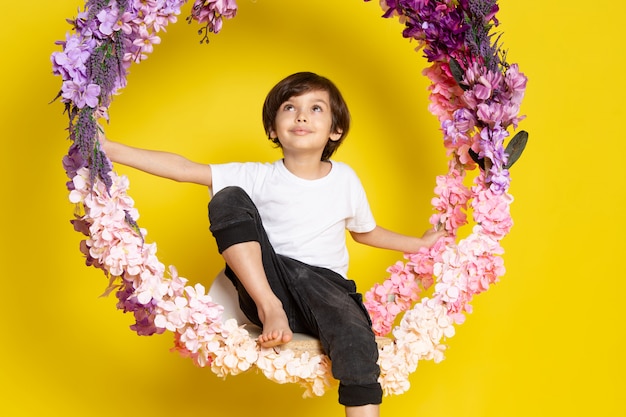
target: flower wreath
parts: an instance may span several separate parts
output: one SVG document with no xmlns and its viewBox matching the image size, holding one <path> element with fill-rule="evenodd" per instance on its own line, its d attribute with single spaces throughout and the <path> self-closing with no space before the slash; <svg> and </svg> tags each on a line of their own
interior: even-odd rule
<svg viewBox="0 0 626 417">
<path fill-rule="evenodd" d="M 408 378 L 420 360 L 442 361 L 446 346 L 441 342 L 455 334 L 454 325 L 462 323 L 473 296 L 486 290 L 504 274 L 501 240 L 512 228 L 509 168 L 520 156 L 529 135 L 521 130 L 503 147 L 511 126 L 516 129 L 520 120 L 519 111 L 527 80 L 515 64 L 509 65 L 492 28 L 498 25 L 496 0 L 381 0 L 385 18 L 397 16 L 404 25 L 403 37 L 417 40 L 430 65 L 423 73 L 431 80 L 429 110 L 439 118 L 449 161 L 447 175 L 437 176 L 431 224 L 447 229 L 448 235 L 431 248 L 405 255 L 406 262 L 399 261 L 388 269 L 390 277 L 367 292 L 364 299 L 377 335 L 393 335 L 393 342 L 379 348 L 380 381 L 385 394 L 401 394 L 409 388 Z M 156 257 L 156 244 L 144 242 L 145 230 L 137 226 L 138 213 L 127 193 L 129 179 L 117 175 L 99 145 L 97 119 L 107 117 L 112 96 L 125 86 L 130 65 L 143 61 L 160 41 L 158 33 L 176 20 L 186 0 L 86 0 L 84 11 L 69 21 L 75 31 L 58 43 L 64 50 L 52 53 L 53 72 L 64 80 L 58 96 L 68 112 L 71 146 L 63 161 L 68 178 L 69 199 L 79 207 L 72 222 L 76 230 L 87 236 L 80 244 L 88 264 L 102 269 L 110 280 L 106 293 L 116 291 L 118 309 L 135 314 L 135 323 L 130 327 L 140 335 L 174 332 L 174 349 L 201 367 L 208 366 L 219 376 L 234 375 L 256 366 L 268 378 L 280 383 L 295 382 L 305 387 L 305 396 L 321 395 L 335 383 L 330 374 L 329 361 L 325 355 L 295 354 L 291 349 L 262 349 L 235 320 L 221 321 L 222 307 L 212 301 L 201 284 L 191 285 L 170 265 L 166 279 L 164 266 Z M 195 0 L 187 20 L 201 23 L 201 42 L 208 42 L 208 33 L 219 33 L 224 19 L 235 17 L 237 7 L 234 0 Z M 468 222 L 467 213 L 471 206 L 474 224 L 471 234 L 457 243 L 457 230 Z M 467 171 L 480 168 L 470 188 L 463 184 Z M 391 330 L 398 315 L 404 311 L 400 324 Z M 429 298 L 421 294 L 430 287 Z"/>
</svg>

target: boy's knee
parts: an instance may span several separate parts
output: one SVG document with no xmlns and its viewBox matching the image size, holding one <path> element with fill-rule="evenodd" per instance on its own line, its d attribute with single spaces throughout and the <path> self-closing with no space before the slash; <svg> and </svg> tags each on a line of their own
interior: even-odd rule
<svg viewBox="0 0 626 417">
<path fill-rule="evenodd" d="M 209 204 L 209 212 L 210 230 L 215 238 L 218 246 L 219 253 L 221 253 L 229 247 L 238 243 L 250 241 L 259 241 L 259 234 L 255 220 L 259 216 L 255 216 L 255 208 L 254 204 L 248 195 L 241 187 L 231 186 L 223 189 L 214 195 Z"/>
<path fill-rule="evenodd" d="M 208 205 L 209 218 L 211 223 L 223 215 L 227 213 L 231 214 L 238 210 L 249 211 L 254 205 L 248 195 L 241 187 L 235 186 L 230 186 L 224 188 L 216 193 L 211 199 Z"/>
<path fill-rule="evenodd" d="M 249 199 L 246 192 L 240 187 L 236 186 L 228 186 L 215 193 L 211 199 L 209 203 L 209 209 L 213 206 L 226 203 L 227 204 L 236 204 L 237 201 L 241 201 L 243 199 Z"/>
</svg>

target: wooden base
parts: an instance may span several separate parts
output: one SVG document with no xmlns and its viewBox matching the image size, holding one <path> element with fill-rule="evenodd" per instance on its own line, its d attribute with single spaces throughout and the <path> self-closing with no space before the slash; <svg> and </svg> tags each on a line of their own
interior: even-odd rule
<svg viewBox="0 0 626 417">
<path fill-rule="evenodd" d="M 281 348 L 286 349 L 290 349 L 294 351 L 297 355 L 307 352 L 312 356 L 315 355 L 319 355 L 324 353 L 321 344 L 319 340 L 311 337 L 312 338 L 302 339 L 298 338 L 296 333 L 293 340 L 286 344 L 281 346 Z M 377 337 L 376 340 L 379 349 L 394 342 L 393 339 L 386 337 Z"/>
<path fill-rule="evenodd" d="M 276 348 L 277 349 L 289 349 L 295 352 L 297 356 L 303 353 L 308 352 L 310 356 L 324 354 L 320 341 L 312 336 L 300 333 L 295 333 L 292 340 L 289 342 Z M 261 334 L 261 329 L 254 325 L 247 325 L 246 328 L 252 338 L 256 339 Z M 379 349 L 394 342 L 393 339 L 389 337 L 376 337 L 376 341 Z"/>
</svg>

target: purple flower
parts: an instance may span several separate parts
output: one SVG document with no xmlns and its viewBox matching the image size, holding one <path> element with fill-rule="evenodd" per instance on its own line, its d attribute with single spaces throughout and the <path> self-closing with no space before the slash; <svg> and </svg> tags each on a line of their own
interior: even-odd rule
<svg viewBox="0 0 626 417">
<path fill-rule="evenodd" d="M 93 38 L 94 34 L 98 29 L 98 22 L 94 19 L 90 17 L 89 12 L 85 11 L 78 14 L 76 19 L 67 21 L 72 24 L 78 33 L 84 38 Z"/>
<path fill-rule="evenodd" d="M 199 32 L 204 34 L 201 43 L 206 42 L 208 43 L 208 32 L 219 33 L 223 24 L 223 18 L 229 19 L 235 17 L 237 10 L 237 6 L 235 0 L 196 0 L 192 7 L 191 16 L 188 17 L 188 21 L 195 20 L 202 24 L 203 22 L 207 25 Z"/>
<path fill-rule="evenodd" d="M 499 195 L 507 191 L 510 185 L 510 174 L 508 169 L 499 168 L 494 165 L 490 170 L 487 176 L 487 180 L 490 184 L 489 187 L 495 194 Z"/>
<path fill-rule="evenodd" d="M 517 64 L 512 64 L 507 70 L 504 77 L 505 83 L 507 88 L 506 91 L 506 97 L 513 103 L 519 105 L 524 97 L 527 81 L 527 77 L 523 73 L 519 72 L 519 68 Z"/>
<path fill-rule="evenodd" d="M 137 322 L 129 327 L 138 333 L 136 334 L 146 336 L 163 333 L 166 329 L 160 329 L 155 326 L 154 322 L 155 314 L 154 312 L 155 304 L 154 300 L 145 305 L 138 302 L 136 297 L 133 295 L 135 291 L 131 280 L 123 279 L 123 283 L 115 295 L 118 299 L 117 308 L 125 312 L 132 312 Z"/>
<path fill-rule="evenodd" d="M 403 37 L 416 39 L 424 48 L 424 54 L 428 61 L 446 61 L 451 57 L 460 57 L 464 49 L 465 33 L 469 28 L 463 13 L 465 1 L 438 1 L 416 0 L 389 0 L 385 2 L 388 8 L 383 17 L 398 15 L 405 24 L 406 28 L 403 32 Z"/>
<path fill-rule="evenodd" d="M 492 184 L 492 191 L 500 193 L 507 188 L 509 183 L 508 172 L 504 167 L 508 160 L 508 156 L 505 151 L 504 146 L 504 139 L 509 136 L 509 132 L 498 124 L 492 128 L 487 127 L 482 129 L 480 133 L 479 145 L 480 149 L 479 153 L 479 157 L 489 159 L 492 164 L 487 173 L 486 181 Z"/>
<path fill-rule="evenodd" d="M 92 38 L 87 38 L 77 35 L 70 35 L 69 32 L 66 36 L 66 41 L 56 42 L 64 47 L 62 52 L 55 52 L 51 55 L 51 59 L 53 66 L 53 73 L 62 76 L 63 80 L 69 80 L 77 78 L 80 80 L 86 78 L 86 65 L 91 53 L 95 47 L 95 42 Z"/>
<path fill-rule="evenodd" d="M 61 95 L 65 102 L 72 102 L 79 110 L 86 106 L 93 108 L 98 106 L 100 92 L 101 90 L 100 86 L 96 84 L 80 84 L 72 80 L 63 82 L 61 91 Z"/>
<path fill-rule="evenodd" d="M 466 133 L 474 129 L 476 124 L 476 120 L 472 112 L 465 108 L 457 109 L 453 114 L 453 118 L 456 129 L 461 132 Z"/>
<path fill-rule="evenodd" d="M 87 162 L 82 156 L 78 148 L 75 144 L 72 144 L 69 149 L 68 154 L 63 157 L 62 163 L 67 176 L 70 180 L 65 184 L 70 192 L 75 188 L 72 179 L 76 176 L 79 169 L 87 166 Z"/>
<path fill-rule="evenodd" d="M 99 22 L 100 22 L 98 28 L 99 32 L 106 37 L 110 36 L 116 30 L 120 29 L 119 25 L 117 25 L 119 12 L 116 2 L 112 2 L 111 6 L 100 11 L 96 16 Z"/>
<path fill-rule="evenodd" d="M 490 188 L 495 194 L 500 194 L 506 191 L 509 187 L 510 181 L 509 171 L 504 167 L 508 159 L 508 155 L 504 151 L 502 144 L 496 144 L 488 142 L 480 141 L 481 146 L 483 147 L 479 153 L 480 156 L 489 159 L 492 163 L 487 172 L 486 171 L 485 182 L 490 184 Z"/>
</svg>

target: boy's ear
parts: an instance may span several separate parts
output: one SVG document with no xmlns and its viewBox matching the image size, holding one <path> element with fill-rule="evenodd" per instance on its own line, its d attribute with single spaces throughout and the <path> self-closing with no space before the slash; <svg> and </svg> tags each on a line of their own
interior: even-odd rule
<svg viewBox="0 0 626 417">
<path fill-rule="evenodd" d="M 343 131 L 339 129 L 335 132 L 330 134 L 330 135 L 329 139 L 334 142 L 339 140 L 341 137 L 343 133 Z"/>
</svg>

